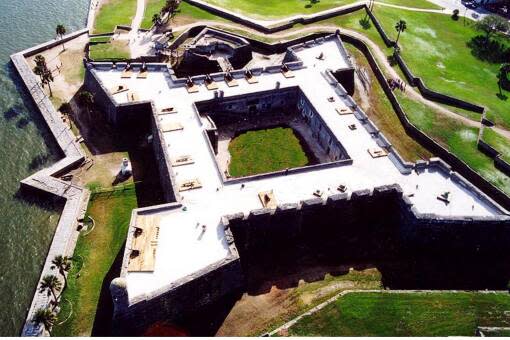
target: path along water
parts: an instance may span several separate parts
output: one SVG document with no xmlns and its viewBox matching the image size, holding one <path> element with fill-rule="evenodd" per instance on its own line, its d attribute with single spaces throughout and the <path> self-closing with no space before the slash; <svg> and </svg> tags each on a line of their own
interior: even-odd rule
<svg viewBox="0 0 510 340">
<path fill-rule="evenodd" d="M 15 1 L 0 1 L 0 187 L 0 306 L 0 336 L 18 336 L 23 324 L 26 312 L 29 307 L 46 254 L 58 221 L 61 205 L 44 198 L 22 198 L 18 193 L 19 181 L 27 176 L 57 160 L 59 156 L 56 146 L 38 113 L 26 95 L 15 72 L 9 62 L 9 55 L 55 37 L 55 28 L 57 24 L 64 24 L 69 33 L 85 26 L 89 0 L 19 0 Z"/>
</svg>

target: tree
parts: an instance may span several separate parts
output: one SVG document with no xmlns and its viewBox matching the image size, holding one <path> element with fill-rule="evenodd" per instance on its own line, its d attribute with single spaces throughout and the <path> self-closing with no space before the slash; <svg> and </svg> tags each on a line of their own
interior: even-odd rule
<svg viewBox="0 0 510 340">
<path fill-rule="evenodd" d="M 54 306 L 53 310 L 55 308 L 58 302 L 58 298 L 57 297 L 56 292 L 58 292 L 62 289 L 62 285 L 59 279 L 54 275 L 49 274 L 44 276 L 41 281 L 39 291 L 41 293 L 47 292 L 48 296 L 52 295 L 54 299 Z"/>
<path fill-rule="evenodd" d="M 166 2 L 162 10 L 162 13 L 168 13 L 168 17 L 172 17 L 175 13 L 177 10 L 180 3 L 180 0 L 166 0 Z"/>
<path fill-rule="evenodd" d="M 50 70 L 48 70 L 45 66 L 41 65 L 37 65 L 33 70 L 34 74 L 39 75 L 43 88 L 47 84 L 50 92 L 50 97 L 52 97 L 52 89 L 50 83 L 54 81 L 54 79 Z"/>
<path fill-rule="evenodd" d="M 498 15 L 488 15 L 476 23 L 475 28 L 480 31 L 485 33 L 485 40 L 487 44 L 490 40 L 491 36 L 498 31 L 505 32 L 510 29 L 510 25 L 507 20 L 502 17 Z"/>
<path fill-rule="evenodd" d="M 60 24 L 56 26 L 56 30 L 57 38 L 59 35 L 61 39 L 62 39 L 66 32 L 66 28 L 61 24 Z M 63 46 L 63 50 L 65 50 L 65 46 L 63 42 L 62 44 Z"/>
<path fill-rule="evenodd" d="M 510 63 L 505 63 L 501 65 L 497 76 L 498 80 L 499 93 L 501 97 L 502 95 L 502 88 L 507 86 L 510 82 L 508 79 L 508 75 L 510 72 Z"/>
<path fill-rule="evenodd" d="M 396 23 L 395 28 L 398 33 L 397 38 L 395 44 L 399 44 L 398 43 L 400 37 L 400 34 L 406 30 L 407 28 L 407 26 L 406 21 L 402 20 L 400 20 Z"/>
<path fill-rule="evenodd" d="M 53 326 L 57 320 L 57 316 L 56 315 L 52 310 L 45 308 L 41 308 L 36 311 L 32 319 L 33 322 L 37 324 L 42 324 L 45 329 L 48 333 L 50 333 Z"/>
<path fill-rule="evenodd" d="M 152 18 L 152 22 L 154 25 L 155 26 L 160 26 L 161 24 L 161 16 L 158 12 L 157 14 L 154 14 Z"/>
<path fill-rule="evenodd" d="M 86 91 L 83 91 L 79 93 L 78 100 L 80 104 L 81 105 L 85 107 L 90 118 L 90 108 L 93 104 L 94 102 L 94 98 L 92 94 L 90 92 Z"/>
<path fill-rule="evenodd" d="M 66 275 L 69 271 L 71 268 L 71 261 L 67 256 L 57 255 L 59 256 L 55 256 L 55 257 L 52 261 L 53 266 L 58 269 L 59 273 L 63 276 L 64 280 L 64 284 L 63 289 L 62 291 L 66 289 L 67 287 L 67 279 Z"/>
<path fill-rule="evenodd" d="M 46 62 L 44 56 L 43 56 L 39 54 L 34 59 L 36 66 L 39 66 L 43 68 L 47 68 Z"/>
<path fill-rule="evenodd" d="M 54 81 L 51 71 L 48 69 L 44 56 L 40 55 L 37 55 L 34 59 L 36 65 L 33 70 L 34 73 L 39 76 L 43 87 L 45 86 L 43 85 L 48 85 L 50 92 L 50 96 L 52 96 L 52 90 L 50 84 L 50 83 Z"/>
<path fill-rule="evenodd" d="M 453 20 L 457 21 L 459 19 L 459 15 L 460 13 L 459 9 L 455 9 L 453 12 L 452 17 Z"/>
</svg>

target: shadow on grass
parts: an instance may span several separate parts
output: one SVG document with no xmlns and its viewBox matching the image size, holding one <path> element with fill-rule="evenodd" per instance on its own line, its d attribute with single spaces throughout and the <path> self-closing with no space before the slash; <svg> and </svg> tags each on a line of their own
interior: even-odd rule
<svg viewBox="0 0 510 340">
<path fill-rule="evenodd" d="M 480 35 L 473 38 L 468 42 L 467 41 L 467 45 L 471 50 L 471 54 L 477 58 L 477 59 L 491 63 L 500 63 L 507 62 L 510 58 L 510 48 L 504 44 L 496 40 L 492 39 L 488 41 L 485 36 Z"/>
<path fill-rule="evenodd" d="M 113 315 L 113 304 L 109 288 L 111 281 L 115 278 L 120 276 L 121 269 L 125 245 L 124 243 L 117 255 L 108 272 L 104 278 L 102 283 L 101 290 L 96 310 L 96 313 L 92 330 L 91 336 L 109 336 L 113 335 L 112 319 Z"/>
</svg>

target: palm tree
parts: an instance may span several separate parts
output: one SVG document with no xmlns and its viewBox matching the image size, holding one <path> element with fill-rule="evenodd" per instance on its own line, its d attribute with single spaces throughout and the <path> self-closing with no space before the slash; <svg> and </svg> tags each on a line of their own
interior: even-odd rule
<svg viewBox="0 0 510 340">
<path fill-rule="evenodd" d="M 62 285 L 58 278 L 54 275 L 50 274 L 44 276 L 41 281 L 39 291 L 41 293 L 47 292 L 48 296 L 53 295 L 55 302 L 54 300 L 54 305 L 53 309 L 55 308 L 58 302 L 56 292 L 60 291 L 62 287 Z"/>
<path fill-rule="evenodd" d="M 56 26 L 56 33 L 58 37 L 59 35 L 61 39 L 62 39 L 66 32 L 66 29 L 64 25 L 60 24 Z M 65 50 L 65 46 L 63 42 L 63 50 Z"/>
<path fill-rule="evenodd" d="M 39 66 L 43 68 L 47 68 L 46 62 L 44 56 L 43 56 L 39 54 L 34 59 L 36 66 Z"/>
<path fill-rule="evenodd" d="M 79 93 L 78 99 L 79 103 L 86 108 L 89 117 L 90 119 L 90 108 L 93 104 L 94 102 L 94 98 L 92 94 L 90 92 L 86 91 L 83 91 Z"/>
<path fill-rule="evenodd" d="M 39 76 L 43 87 L 47 84 L 50 92 L 50 97 L 52 97 L 52 89 L 50 83 L 54 81 L 54 79 L 50 70 L 48 70 L 45 66 L 41 65 L 37 65 L 33 70 L 34 73 Z"/>
<path fill-rule="evenodd" d="M 407 28 L 407 26 L 406 21 L 402 20 L 400 20 L 396 23 L 395 28 L 398 33 L 398 35 L 395 44 L 399 44 L 398 43 L 400 37 L 400 34 L 406 30 Z"/>
<path fill-rule="evenodd" d="M 36 311 L 34 317 L 33 315 L 32 321 L 37 324 L 42 324 L 46 331 L 49 333 L 51 332 L 51 329 L 57 320 L 57 316 L 56 315 L 52 310 L 45 308 L 41 308 Z"/>
<path fill-rule="evenodd" d="M 160 25 L 161 23 L 161 16 L 158 12 L 157 14 L 154 14 L 152 18 L 152 22 L 156 27 Z"/>
<path fill-rule="evenodd" d="M 166 2 L 161 12 L 164 13 L 168 13 L 168 15 L 167 19 L 170 19 L 174 15 L 177 10 L 180 3 L 180 0 L 166 0 Z"/>
<path fill-rule="evenodd" d="M 67 256 L 57 255 L 52 261 L 53 266 L 58 269 L 59 273 L 63 276 L 64 280 L 64 285 L 62 291 L 66 289 L 67 287 L 67 278 L 66 274 L 68 273 L 71 268 L 71 260 Z"/>
</svg>

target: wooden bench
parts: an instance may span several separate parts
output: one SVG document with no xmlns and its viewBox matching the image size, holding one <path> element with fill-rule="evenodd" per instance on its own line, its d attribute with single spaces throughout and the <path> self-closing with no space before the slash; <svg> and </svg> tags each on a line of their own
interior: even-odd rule
<svg viewBox="0 0 510 340">
<path fill-rule="evenodd" d="M 179 186 L 179 192 L 181 192 L 196 189 L 203 187 L 198 179 L 192 179 L 181 183 Z"/>
<path fill-rule="evenodd" d="M 176 167 L 186 165 L 195 163 L 192 157 L 188 155 L 184 155 L 174 159 L 172 162 L 172 166 Z"/>
<path fill-rule="evenodd" d="M 136 77 L 138 79 L 146 79 L 148 75 L 148 71 L 146 70 L 139 72 Z"/>
<path fill-rule="evenodd" d="M 343 107 L 337 107 L 336 110 L 339 115 L 346 115 L 353 114 L 353 111 L 349 108 L 345 106 Z"/>
<path fill-rule="evenodd" d="M 373 158 L 377 158 L 384 157 L 388 155 L 388 152 L 385 150 L 381 148 L 371 148 L 367 150 L 368 152 L 372 157 Z"/>
<path fill-rule="evenodd" d="M 128 272 L 154 272 L 156 253 L 158 243 L 160 227 L 160 217 L 153 215 L 138 215 L 136 218 L 134 235 L 130 246 L 131 252 L 128 265 Z"/>
<path fill-rule="evenodd" d="M 277 201 L 272 190 L 270 191 L 259 192 L 258 196 L 264 208 L 275 209 L 277 208 Z"/>
<path fill-rule="evenodd" d="M 125 79 L 130 78 L 132 77 L 133 73 L 132 69 L 126 69 L 122 71 L 121 75 L 121 79 Z"/>
</svg>

